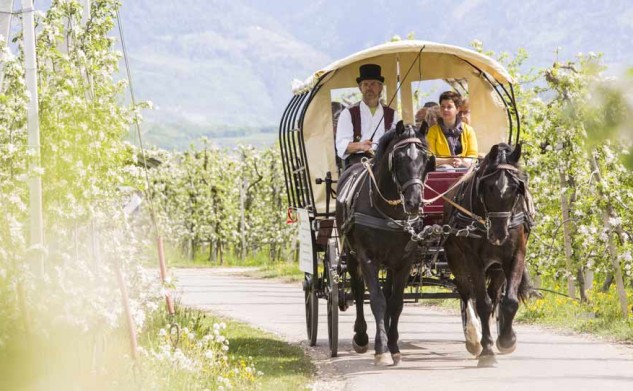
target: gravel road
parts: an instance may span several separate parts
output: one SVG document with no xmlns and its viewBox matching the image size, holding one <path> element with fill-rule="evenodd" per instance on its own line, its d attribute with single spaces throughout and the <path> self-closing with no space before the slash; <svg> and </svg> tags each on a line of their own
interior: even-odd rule
<svg viewBox="0 0 633 391">
<path fill-rule="evenodd" d="M 226 316 L 249 323 L 278 335 L 289 342 L 304 346 L 313 359 L 319 371 L 313 389 L 320 390 L 481 390 L 543 391 L 548 390 L 633 390 L 633 349 L 628 346 L 606 343 L 585 336 L 569 335 L 531 326 L 517 325 L 518 347 L 511 355 L 497 355 L 497 368 L 477 368 L 477 361 L 465 350 L 460 318 L 457 313 L 413 304 L 405 306 L 399 327 L 402 362 L 397 367 L 377 368 L 373 366 L 372 344 L 368 353 L 361 355 L 354 352 L 351 344 L 354 316 L 353 308 L 339 315 L 339 357 L 329 358 L 327 346 L 327 325 L 325 301 L 320 300 L 318 342 L 316 347 L 308 347 L 306 339 L 303 293 L 299 283 L 292 284 L 242 277 L 243 269 L 175 269 L 176 285 L 181 304 Z M 366 304 L 366 314 L 371 342 L 376 331 L 371 311 Z"/>
</svg>

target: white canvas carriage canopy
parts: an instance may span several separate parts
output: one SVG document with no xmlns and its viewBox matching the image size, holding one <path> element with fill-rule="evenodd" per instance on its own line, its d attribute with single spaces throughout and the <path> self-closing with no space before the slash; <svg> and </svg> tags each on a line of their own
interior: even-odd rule
<svg viewBox="0 0 633 391">
<path fill-rule="evenodd" d="M 508 141 L 511 123 L 506 105 L 495 88 L 512 85 L 512 77 L 496 60 L 475 51 L 454 46 L 419 40 L 407 40 L 387 43 L 366 49 L 334 62 L 317 71 L 302 83 L 294 83 L 293 94 L 301 94 L 318 87 L 304 114 L 302 129 L 310 178 L 324 178 L 328 170 L 336 180 L 337 172 L 331 104 L 331 90 L 357 87 L 356 79 L 361 65 L 371 63 L 380 65 L 384 76 L 386 93 L 383 100 L 387 105 L 398 88 L 398 79 L 400 79 L 399 99 L 393 99 L 390 106 L 398 111 L 405 123 L 414 123 L 415 112 L 412 83 L 419 81 L 466 79 L 471 112 L 471 122 L 476 132 L 479 145 L 479 152 L 484 154 L 496 143 Z M 317 210 L 324 210 L 326 197 L 324 186 L 313 186 L 314 203 Z M 332 199 L 330 208 L 335 207 Z"/>
</svg>

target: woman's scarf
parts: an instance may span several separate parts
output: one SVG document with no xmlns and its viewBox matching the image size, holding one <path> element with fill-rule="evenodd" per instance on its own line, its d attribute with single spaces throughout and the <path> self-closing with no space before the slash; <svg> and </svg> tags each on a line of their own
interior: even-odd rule
<svg viewBox="0 0 633 391">
<path fill-rule="evenodd" d="M 455 123 L 451 128 L 446 127 L 441 118 L 439 118 L 438 122 L 448 142 L 449 149 L 452 156 L 457 156 L 461 154 L 463 147 L 461 141 L 461 135 L 463 132 L 463 128 L 461 119 L 457 118 Z"/>
</svg>

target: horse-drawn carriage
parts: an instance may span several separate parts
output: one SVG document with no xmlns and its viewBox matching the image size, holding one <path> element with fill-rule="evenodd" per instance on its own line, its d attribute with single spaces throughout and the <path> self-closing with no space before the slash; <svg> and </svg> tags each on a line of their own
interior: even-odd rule
<svg viewBox="0 0 633 391">
<path fill-rule="evenodd" d="M 337 61 L 316 72 L 303 82 L 293 85 L 294 94 L 283 115 L 280 125 L 280 143 L 291 218 L 299 223 L 300 267 L 305 273 L 304 288 L 307 332 L 311 346 L 316 345 L 318 322 L 318 299 L 327 299 L 328 337 L 331 355 L 336 357 L 338 346 L 338 314 L 355 302 L 358 314 L 365 299 L 381 301 L 389 308 L 393 286 L 396 293 L 403 282 L 408 288 L 402 297 L 412 299 L 461 297 L 464 325 L 469 318 L 467 304 L 476 297 L 463 292 L 456 293 L 456 281 L 448 268 L 444 245 L 449 237 L 481 238 L 475 232 L 479 223 L 485 237 L 496 219 L 524 221 L 494 207 L 483 206 L 481 217 L 459 206 L 469 221 L 460 225 L 453 220 L 447 222 L 443 195 L 466 184 L 464 175 L 475 176 L 473 170 L 429 170 L 430 157 L 424 137 L 412 137 L 414 117 L 421 85 L 441 81 L 469 97 L 472 123 L 477 133 L 480 151 L 488 151 L 497 143 L 517 144 L 520 131 L 511 75 L 493 59 L 471 50 L 431 42 L 407 40 L 375 46 Z M 382 140 L 374 161 L 357 165 L 355 174 L 343 173 L 336 159 L 332 103 L 344 91 L 356 88 L 355 77 L 360 66 L 367 63 L 380 64 L 385 80 L 386 103 L 401 113 L 402 122 L 389 141 Z M 384 295 L 377 293 L 368 270 L 362 269 L 370 293 L 365 292 L 362 278 L 355 269 L 372 262 L 363 258 L 365 252 L 355 235 L 363 235 L 375 241 L 387 240 L 385 248 L 396 248 L 395 252 L 414 261 L 404 264 L 405 276 L 396 268 L 380 271 L 380 285 Z M 381 171 L 395 181 L 394 190 L 385 197 L 395 197 L 392 204 L 385 203 L 380 212 L 379 200 L 369 200 L 367 213 L 349 210 L 344 191 L 351 194 L 380 193 L 381 188 L 371 172 L 379 176 Z M 505 178 L 506 171 L 513 175 L 509 182 L 525 187 L 524 180 L 517 175 L 516 162 L 521 152 L 495 148 L 495 169 L 485 175 Z M 366 324 L 356 318 L 354 348 L 362 352 L 367 347 Z M 356 190 L 343 189 L 340 181 L 352 182 L 349 176 L 366 177 Z M 414 185 L 403 191 L 399 183 L 398 175 L 412 176 Z M 414 211 L 406 210 L 402 201 L 405 197 L 423 199 L 424 205 L 412 201 Z M 397 344 L 390 342 L 389 349 L 394 359 L 400 359 Z M 372 303 L 372 309 L 378 321 L 385 309 Z M 445 291 L 429 291 L 423 288 L 430 285 L 449 288 Z M 498 304 L 501 293 L 494 293 L 493 304 Z M 377 358 L 380 354 L 378 333 L 376 343 Z M 410 164 L 399 173 L 398 164 Z M 401 304 L 393 321 L 396 328 Z M 507 282 L 499 279 L 499 292 Z M 403 299 L 396 294 L 395 302 Z"/>
</svg>

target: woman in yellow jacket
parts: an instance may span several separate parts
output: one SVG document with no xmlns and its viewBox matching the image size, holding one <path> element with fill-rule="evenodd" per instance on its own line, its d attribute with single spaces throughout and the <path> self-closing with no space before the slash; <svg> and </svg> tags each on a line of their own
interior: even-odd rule
<svg viewBox="0 0 633 391">
<path fill-rule="evenodd" d="M 461 119 L 458 115 L 461 104 L 461 96 L 457 93 L 453 91 L 446 91 L 440 95 L 439 101 L 440 105 L 440 118 L 436 124 L 430 128 L 427 135 L 427 139 L 431 152 L 435 155 L 438 166 L 461 167 L 468 167 L 477 159 L 478 153 L 478 148 L 477 141 L 474 129 L 469 125 L 461 121 Z"/>
</svg>

